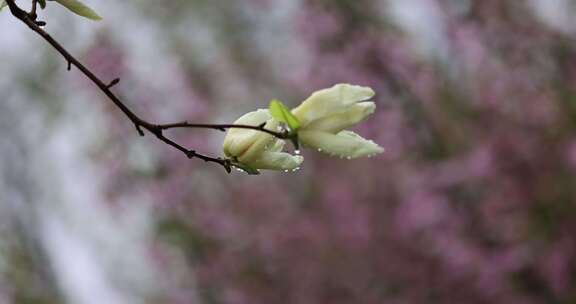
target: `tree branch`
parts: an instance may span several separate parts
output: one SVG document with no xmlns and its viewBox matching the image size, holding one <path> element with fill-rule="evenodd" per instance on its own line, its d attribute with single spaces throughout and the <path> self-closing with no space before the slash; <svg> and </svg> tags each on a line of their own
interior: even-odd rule
<svg viewBox="0 0 576 304">
<path fill-rule="evenodd" d="M 67 63 L 68 71 L 73 65 L 77 68 L 99 88 L 125 115 L 134 125 L 136 129 L 141 136 L 145 136 L 144 129 L 153 134 L 161 141 L 170 146 L 182 152 L 189 158 L 198 158 L 207 162 L 212 162 L 223 166 L 228 173 L 234 165 L 230 160 L 219 157 L 213 157 L 201 154 L 193 150 L 188 149 L 165 136 L 163 131 L 171 129 L 182 128 L 196 128 L 211 129 L 223 131 L 233 128 L 250 129 L 267 133 L 281 139 L 291 139 L 289 132 L 280 132 L 269 130 L 264 128 L 265 124 L 257 126 L 226 124 L 198 124 L 186 122 L 187 121 L 169 124 L 153 124 L 141 118 L 136 114 L 117 97 L 110 89 L 119 82 L 118 78 L 113 80 L 107 84 L 95 75 L 95 74 L 72 55 L 58 42 L 54 38 L 40 27 L 46 24 L 44 21 L 37 21 L 36 12 L 36 8 L 37 0 L 33 0 L 31 13 L 28 13 L 17 6 L 14 0 L 6 0 L 12 15 L 24 23 L 32 30 L 38 34 L 63 56 Z"/>
</svg>

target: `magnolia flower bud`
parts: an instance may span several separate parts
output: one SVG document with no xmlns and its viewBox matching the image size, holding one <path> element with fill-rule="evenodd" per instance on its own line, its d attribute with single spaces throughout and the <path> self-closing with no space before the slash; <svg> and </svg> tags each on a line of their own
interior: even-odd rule
<svg viewBox="0 0 576 304">
<path fill-rule="evenodd" d="M 282 152 L 284 141 L 277 138 L 270 134 L 261 131 L 249 129 L 232 128 L 227 133 L 224 140 L 223 147 L 225 155 L 242 165 L 248 166 L 253 169 L 288 170 L 292 170 L 298 168 L 303 161 L 303 157 L 299 156 L 294 156 L 288 153 Z M 256 111 L 247 113 L 238 119 L 234 124 L 245 125 L 258 126 L 266 122 L 265 128 L 271 130 L 276 130 L 279 123 L 271 117 L 268 110 L 259 109 Z"/>
<path fill-rule="evenodd" d="M 365 139 L 351 131 L 344 130 L 358 123 L 374 112 L 375 108 L 374 102 L 366 101 L 375 95 L 371 88 L 344 84 L 339 84 L 329 88 L 315 92 L 299 106 L 292 110 L 292 114 L 299 120 L 301 126 L 298 132 L 298 136 L 301 143 L 306 146 L 328 154 L 349 158 L 354 158 L 373 155 L 385 151 L 382 147 L 370 140 Z"/>
</svg>

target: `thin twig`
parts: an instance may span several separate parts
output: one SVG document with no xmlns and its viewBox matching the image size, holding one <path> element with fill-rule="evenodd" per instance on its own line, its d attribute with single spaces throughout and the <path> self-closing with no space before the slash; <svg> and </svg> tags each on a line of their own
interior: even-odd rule
<svg viewBox="0 0 576 304">
<path fill-rule="evenodd" d="M 32 0 L 32 5 L 31 10 L 29 14 L 32 19 L 35 20 L 37 17 L 37 8 L 38 0 Z"/>
<path fill-rule="evenodd" d="M 225 124 L 198 124 L 183 122 L 168 124 L 153 124 L 141 118 L 136 114 L 117 97 L 110 89 L 119 82 L 119 79 L 115 79 L 108 83 L 104 82 L 72 55 L 58 42 L 40 27 L 46 24 L 44 21 L 36 21 L 36 10 L 37 0 L 32 0 L 32 12 L 28 13 L 21 9 L 16 5 L 14 0 L 6 0 L 7 3 L 13 16 L 25 23 L 28 27 L 39 35 L 63 56 L 67 63 L 67 69 L 70 70 L 72 66 L 76 67 L 100 89 L 125 115 L 134 125 L 136 129 L 141 136 L 145 135 L 143 129 L 153 134 L 161 141 L 173 147 L 182 152 L 189 158 L 198 158 L 207 162 L 211 162 L 219 164 L 230 172 L 232 164 L 230 160 L 219 157 L 211 157 L 186 148 L 165 136 L 163 131 L 178 128 L 198 128 L 220 130 L 222 131 L 233 128 L 250 129 L 267 133 L 281 139 L 291 139 L 291 135 L 286 132 L 278 132 L 270 130 L 264 128 L 265 123 L 258 126 Z"/>
<path fill-rule="evenodd" d="M 178 128 L 202 128 L 213 129 L 222 131 L 233 128 L 238 129 L 250 129 L 262 132 L 267 133 L 277 138 L 282 139 L 288 139 L 292 137 L 288 131 L 280 132 L 274 131 L 264 128 L 265 123 L 258 126 L 247 125 L 233 124 L 206 124 L 190 123 L 185 121 L 183 122 L 157 125 L 157 127 L 163 130 L 166 130 Z"/>
</svg>

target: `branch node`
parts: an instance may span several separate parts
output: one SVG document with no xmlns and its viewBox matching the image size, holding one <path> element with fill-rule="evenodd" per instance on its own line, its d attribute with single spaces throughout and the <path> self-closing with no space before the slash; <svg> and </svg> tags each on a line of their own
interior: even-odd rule
<svg viewBox="0 0 576 304">
<path fill-rule="evenodd" d="M 136 124 L 135 123 L 135 127 L 137 131 L 140 136 L 145 136 L 145 134 L 142 129 L 141 126 L 142 125 Z"/>
<path fill-rule="evenodd" d="M 120 78 L 116 78 L 110 82 L 106 87 L 109 89 L 116 85 L 120 82 Z"/>
<path fill-rule="evenodd" d="M 190 159 L 194 158 L 196 155 L 196 151 L 194 150 L 189 150 L 186 152 L 186 156 Z"/>
<path fill-rule="evenodd" d="M 43 21 L 34 21 L 34 22 L 37 26 L 42 27 L 46 25 L 47 23 Z"/>
<path fill-rule="evenodd" d="M 232 165 L 231 160 L 227 159 L 224 159 L 222 162 L 222 164 L 224 167 L 226 171 L 226 172 L 230 174 L 232 170 Z"/>
</svg>

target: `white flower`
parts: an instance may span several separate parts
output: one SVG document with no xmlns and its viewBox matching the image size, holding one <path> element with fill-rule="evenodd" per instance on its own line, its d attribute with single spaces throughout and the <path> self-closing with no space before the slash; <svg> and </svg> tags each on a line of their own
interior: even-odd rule
<svg viewBox="0 0 576 304">
<path fill-rule="evenodd" d="M 367 100 L 376 95 L 371 88 L 344 84 L 338 84 L 330 88 L 321 90 L 314 93 L 299 106 L 290 112 L 300 121 L 300 128 L 298 132 L 298 138 L 303 145 L 328 154 L 349 158 L 354 158 L 366 156 L 371 156 L 384 151 L 382 147 L 370 140 L 366 140 L 353 132 L 345 130 L 363 120 L 375 110 L 375 103 Z"/>
<path fill-rule="evenodd" d="M 223 147 L 225 155 L 241 165 L 246 165 L 253 169 L 288 170 L 292 170 L 298 168 L 303 161 L 303 156 L 294 156 L 288 153 L 282 152 L 284 141 L 277 138 L 270 134 L 261 131 L 249 129 L 232 128 L 227 133 L 224 140 Z M 256 111 L 247 113 L 238 119 L 234 124 L 241 125 L 245 125 L 258 126 L 266 122 L 265 128 L 269 130 L 277 130 L 279 123 L 271 117 L 268 110 L 260 109 Z"/>
</svg>

